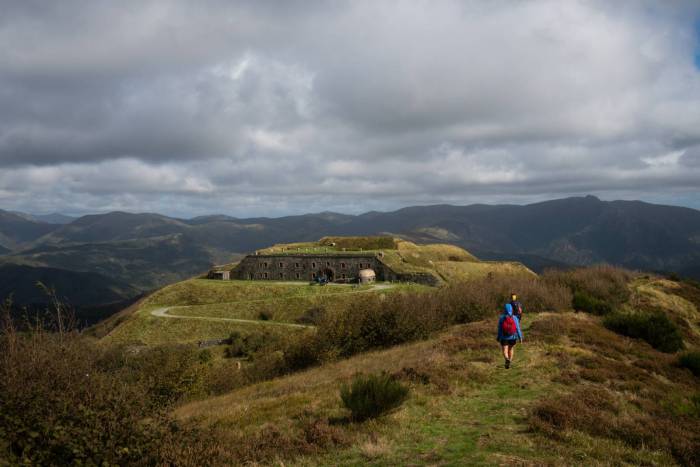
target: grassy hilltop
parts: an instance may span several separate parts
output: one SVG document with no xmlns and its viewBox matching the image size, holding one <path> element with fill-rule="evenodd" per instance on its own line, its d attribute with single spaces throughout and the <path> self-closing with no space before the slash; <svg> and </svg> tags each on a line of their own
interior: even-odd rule
<svg viewBox="0 0 700 467">
<path fill-rule="evenodd" d="M 171 343 L 190 343 L 208 339 L 227 338 L 234 330 L 247 334 L 261 331 L 279 333 L 286 333 L 298 331 L 305 315 L 316 310 L 331 310 L 348 308 L 362 294 L 385 294 L 407 290 L 420 291 L 429 287 L 414 285 L 396 285 L 386 289 L 371 286 L 353 287 L 349 285 L 313 286 L 302 282 L 298 283 L 263 281 L 221 281 L 196 278 L 168 286 L 148 297 L 127 313 L 113 317 L 99 327 L 99 334 L 107 333 L 102 341 L 109 344 L 128 343 L 152 345 Z M 170 320 L 166 317 L 154 315 L 154 311 L 165 310 L 165 316 L 179 316 Z"/>
<path fill-rule="evenodd" d="M 693 465 L 700 454 L 700 284 L 602 266 L 542 274 L 480 274 L 432 288 L 407 284 L 355 288 L 347 285 L 315 286 L 267 281 L 220 281 L 193 279 L 166 287 L 92 331 L 96 338 L 77 334 L 15 334 L 5 326 L 0 343 L 0 461 L 34 463 L 135 463 L 196 465 Z M 386 406 L 392 409 L 361 421 L 341 403 L 340 388 L 362 380 L 357 375 L 374 375 L 407 391 L 407 398 Z M 524 344 L 517 346 L 513 368 L 505 370 L 495 339 L 497 312 L 511 290 L 517 290 L 525 306 Z M 480 264 L 479 260 L 450 261 L 456 250 L 398 244 L 394 251 L 415 267 L 428 267 L 433 263 Z M 231 336 L 226 344 L 199 350 L 194 341 Z"/>
<path fill-rule="evenodd" d="M 182 343 L 228 337 L 231 332 L 255 333 L 264 328 L 265 332 L 286 333 L 297 331 L 306 314 L 318 311 L 351 310 L 357 300 L 368 294 L 390 294 L 409 291 L 426 291 L 430 288 L 413 284 L 394 284 L 371 287 L 353 287 L 348 285 L 314 286 L 301 282 L 248 281 L 220 281 L 197 278 L 184 281 L 165 287 L 148 297 L 128 312 L 113 317 L 99 327 L 100 335 L 105 333 L 104 343 L 134 343 L 150 345 L 170 343 Z M 436 276 L 438 283 L 444 284 L 487 277 L 494 274 L 533 278 L 537 276 L 520 263 L 504 262 L 483 262 L 461 248 L 446 244 L 420 245 L 393 237 L 325 237 L 317 242 L 279 244 L 257 251 L 261 254 L 332 253 L 383 253 L 382 260 L 399 273 L 422 273 Z"/>
<path fill-rule="evenodd" d="M 533 275 L 535 274 L 519 262 L 503 261 L 482 261 L 464 249 L 450 244 L 417 244 L 404 239 L 385 236 L 373 237 L 325 237 L 316 242 L 306 242 L 279 244 L 263 249 L 257 250 L 259 254 L 297 254 L 302 253 L 337 254 L 383 254 L 381 260 L 399 274 L 421 273 L 435 276 L 438 283 L 445 282 L 453 282 L 484 277 L 490 274 Z"/>
</svg>

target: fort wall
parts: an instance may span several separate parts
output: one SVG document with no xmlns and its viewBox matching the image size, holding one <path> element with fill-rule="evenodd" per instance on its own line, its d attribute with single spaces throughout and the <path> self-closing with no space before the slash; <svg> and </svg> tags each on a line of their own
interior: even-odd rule
<svg viewBox="0 0 700 467">
<path fill-rule="evenodd" d="M 357 254 L 331 254 L 327 255 L 317 254 L 299 254 L 293 255 L 287 254 L 277 255 L 271 254 L 246 256 L 231 272 L 231 279 L 246 280 L 269 280 L 312 281 L 320 277 L 325 277 L 332 281 L 344 281 L 353 282 L 357 281 L 359 271 L 363 269 L 374 269 L 378 281 L 392 281 L 399 280 L 399 276 L 385 264 L 374 254 L 361 255 Z"/>
</svg>

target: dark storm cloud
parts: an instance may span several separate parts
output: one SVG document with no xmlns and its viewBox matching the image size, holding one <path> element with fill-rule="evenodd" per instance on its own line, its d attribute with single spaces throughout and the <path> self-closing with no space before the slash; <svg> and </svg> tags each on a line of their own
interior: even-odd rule
<svg viewBox="0 0 700 467">
<path fill-rule="evenodd" d="M 217 211 L 249 215 L 334 209 L 356 211 L 430 202 L 523 201 L 591 192 L 601 195 L 653 199 L 679 192 L 687 204 L 700 205 L 698 142 L 700 138 L 700 73 L 693 60 L 699 45 L 694 23 L 700 12 L 695 2 L 511 1 L 379 2 L 77 1 L 47 2 L 3 1 L 0 30 L 0 196 L 2 207 L 35 211 L 68 210 L 75 212 L 114 209 L 162 211 L 183 215 Z"/>
</svg>

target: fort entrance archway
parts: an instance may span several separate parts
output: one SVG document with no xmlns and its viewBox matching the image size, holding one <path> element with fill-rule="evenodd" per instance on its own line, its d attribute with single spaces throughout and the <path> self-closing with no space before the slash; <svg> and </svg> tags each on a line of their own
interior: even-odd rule
<svg viewBox="0 0 700 467">
<path fill-rule="evenodd" d="M 334 281 L 335 277 L 333 269 L 327 268 L 323 270 L 323 276 L 330 282 Z"/>
</svg>

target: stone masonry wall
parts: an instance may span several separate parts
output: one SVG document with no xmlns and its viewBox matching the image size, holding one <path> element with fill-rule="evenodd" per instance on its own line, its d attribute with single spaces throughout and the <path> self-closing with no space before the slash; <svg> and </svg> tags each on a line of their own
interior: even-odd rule
<svg viewBox="0 0 700 467">
<path fill-rule="evenodd" d="M 231 279 L 248 280 L 295 280 L 309 281 L 325 276 L 332 280 L 356 281 L 360 269 L 373 269 L 379 281 L 391 281 L 399 279 L 397 275 L 374 255 L 350 255 L 334 254 L 330 255 L 298 254 L 296 255 L 251 255 L 244 258 L 231 272 Z"/>
</svg>

